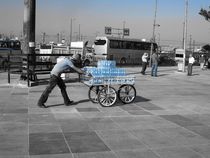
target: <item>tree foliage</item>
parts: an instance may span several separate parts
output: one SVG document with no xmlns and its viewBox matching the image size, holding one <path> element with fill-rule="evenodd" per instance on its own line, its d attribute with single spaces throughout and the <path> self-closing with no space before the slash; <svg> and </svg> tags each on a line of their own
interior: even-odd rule
<svg viewBox="0 0 210 158">
<path fill-rule="evenodd" d="M 201 8 L 200 12 L 198 13 L 206 19 L 204 20 L 210 21 L 210 11 L 204 10 L 206 9 Z"/>
<path fill-rule="evenodd" d="M 204 51 L 210 52 L 210 45 L 208 43 L 206 46 L 205 44 L 202 48 L 203 52 Z"/>
</svg>

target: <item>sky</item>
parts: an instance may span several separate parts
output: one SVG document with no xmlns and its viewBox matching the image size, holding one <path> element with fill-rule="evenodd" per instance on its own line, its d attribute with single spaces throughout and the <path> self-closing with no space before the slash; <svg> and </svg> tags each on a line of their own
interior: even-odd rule
<svg viewBox="0 0 210 158">
<path fill-rule="evenodd" d="M 125 27 L 130 29 L 130 34 L 129 38 L 151 39 L 152 35 L 155 10 L 155 0 L 36 0 L 36 39 L 40 41 L 44 31 L 47 35 L 46 38 L 50 40 L 54 38 L 56 41 L 56 34 L 60 33 L 61 36 L 67 40 L 69 39 L 70 29 L 70 21 L 72 20 L 73 37 L 76 41 L 76 36 L 80 33 L 86 40 L 97 37 L 95 35 L 104 36 L 105 26 L 123 29 L 123 23 Z M 163 44 L 166 43 L 172 44 L 179 43 L 183 38 L 183 26 L 185 14 L 185 0 L 157 0 L 157 5 L 156 24 L 160 24 L 160 27 L 155 27 L 156 40 Z M 187 31 L 188 35 L 187 38 L 190 42 L 190 38 L 197 43 L 210 43 L 210 23 L 204 19 L 205 18 L 198 14 L 201 8 L 208 10 L 210 5 L 210 0 L 188 0 L 188 16 Z M 14 34 L 19 37 L 23 29 L 24 0 L 1 0 L 0 11 L 0 34 Z"/>
</svg>

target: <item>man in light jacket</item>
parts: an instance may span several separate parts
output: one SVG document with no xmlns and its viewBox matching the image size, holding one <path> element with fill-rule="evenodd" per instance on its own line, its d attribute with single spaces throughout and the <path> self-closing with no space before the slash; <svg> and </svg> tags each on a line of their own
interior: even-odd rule
<svg viewBox="0 0 210 158">
<path fill-rule="evenodd" d="M 194 56 L 193 58 L 192 54 L 190 54 L 189 57 L 188 70 L 187 76 L 188 74 L 188 76 L 192 76 L 192 70 L 193 64 L 195 61 Z"/>
<path fill-rule="evenodd" d="M 148 53 L 145 52 L 142 56 L 142 68 L 141 72 L 144 76 L 145 74 L 145 72 L 147 67 L 148 57 Z"/>
</svg>

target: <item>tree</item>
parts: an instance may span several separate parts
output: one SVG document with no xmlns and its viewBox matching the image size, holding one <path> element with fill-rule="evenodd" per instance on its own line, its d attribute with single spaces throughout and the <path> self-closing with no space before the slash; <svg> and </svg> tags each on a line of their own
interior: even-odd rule
<svg viewBox="0 0 210 158">
<path fill-rule="evenodd" d="M 201 8 L 200 12 L 198 13 L 206 19 L 204 20 L 210 21 L 210 11 L 204 10 L 206 9 Z"/>
<path fill-rule="evenodd" d="M 202 50 L 209 52 L 210 52 L 210 45 L 208 43 L 206 46 L 205 44 L 202 48 Z"/>
</svg>

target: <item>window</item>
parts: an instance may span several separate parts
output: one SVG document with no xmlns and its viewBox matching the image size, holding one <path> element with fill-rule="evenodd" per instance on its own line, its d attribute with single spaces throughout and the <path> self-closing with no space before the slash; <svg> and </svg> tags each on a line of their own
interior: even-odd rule
<svg viewBox="0 0 210 158">
<path fill-rule="evenodd" d="M 51 49 L 51 45 L 42 45 L 41 44 L 40 49 Z"/>
<path fill-rule="evenodd" d="M 134 42 L 134 49 L 137 50 L 141 50 L 142 48 L 142 43 L 140 42 Z"/>
<path fill-rule="evenodd" d="M 131 42 L 130 41 L 126 41 L 126 49 L 131 49 L 132 47 Z"/>
<path fill-rule="evenodd" d="M 142 49 L 145 50 L 150 50 L 151 48 L 151 44 L 149 43 L 144 43 Z"/>
<path fill-rule="evenodd" d="M 119 45 L 119 41 L 115 40 L 110 40 L 110 48 L 120 49 L 118 48 L 120 48 Z"/>
<path fill-rule="evenodd" d="M 176 54 L 176 58 L 177 57 L 183 58 L 183 54 Z"/>
<path fill-rule="evenodd" d="M 147 42 L 135 41 L 131 41 L 115 40 L 110 40 L 110 48 L 115 49 L 124 49 L 139 50 L 150 50 L 151 48 L 151 43 Z M 153 49 L 155 50 L 157 49 L 157 45 L 155 42 L 153 45 Z"/>
<path fill-rule="evenodd" d="M 106 44 L 106 40 L 99 40 L 101 39 L 97 40 L 93 43 L 96 45 L 105 45 Z"/>
</svg>

